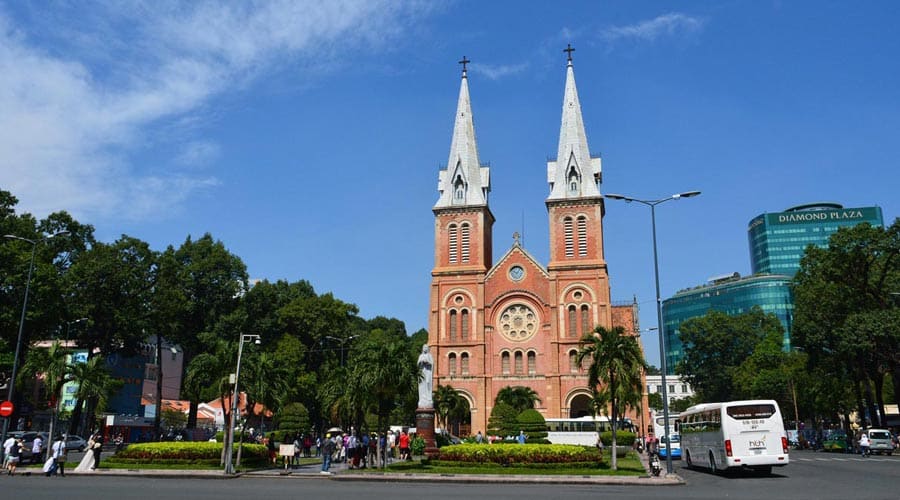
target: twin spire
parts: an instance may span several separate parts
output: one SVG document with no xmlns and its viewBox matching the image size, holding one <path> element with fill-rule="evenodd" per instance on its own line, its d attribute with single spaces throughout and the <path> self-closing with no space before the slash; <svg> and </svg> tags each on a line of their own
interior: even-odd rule
<svg viewBox="0 0 900 500">
<path fill-rule="evenodd" d="M 572 57 L 573 48 L 569 45 L 564 51 L 568 54 L 567 73 L 557 159 L 547 164 L 549 182 L 551 191 L 547 201 L 600 196 L 598 185 L 600 181 L 601 165 L 599 158 L 591 158 L 584 129 L 581 108 L 575 84 Z M 463 67 L 456 117 L 447 167 L 439 172 L 438 190 L 441 195 L 434 208 L 447 208 L 469 206 L 487 206 L 490 189 L 490 168 L 481 166 L 478 154 L 467 79 L 467 64 L 472 62 L 465 57 L 459 62 Z"/>
</svg>

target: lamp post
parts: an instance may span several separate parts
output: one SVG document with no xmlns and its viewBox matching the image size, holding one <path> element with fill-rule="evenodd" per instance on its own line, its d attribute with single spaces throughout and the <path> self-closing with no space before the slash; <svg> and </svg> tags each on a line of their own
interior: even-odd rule
<svg viewBox="0 0 900 500">
<path fill-rule="evenodd" d="M 609 199 L 640 203 L 650 207 L 651 211 L 654 270 L 655 280 L 656 302 L 659 335 L 662 391 L 664 420 L 665 443 L 669 443 L 669 406 L 666 378 L 667 369 L 666 356 L 666 342 L 661 309 L 661 303 L 659 279 L 655 213 L 656 206 L 667 201 L 697 196 L 701 191 L 688 191 L 670 196 L 666 198 L 654 200 L 643 200 L 619 194 L 609 194 L 603 195 Z M 667 453 L 666 461 L 668 474 L 673 473 L 672 453 Z"/>
<path fill-rule="evenodd" d="M 229 421 L 229 429 L 226 434 L 227 446 L 225 461 L 225 474 L 234 474 L 232 458 L 234 439 L 234 434 L 235 414 L 238 410 L 239 389 L 238 385 L 243 346 L 244 341 L 253 340 L 256 345 L 261 344 L 261 336 L 253 334 L 241 334 L 234 382 L 234 391 L 232 397 L 232 409 Z"/>
<path fill-rule="evenodd" d="M 345 343 L 359 336 L 357 335 L 353 335 L 342 339 L 337 337 L 331 336 L 325 336 L 325 338 L 333 340 L 339 342 L 341 347 L 341 367 L 345 366 L 344 365 L 344 354 L 345 350 L 344 347 Z"/>
<path fill-rule="evenodd" d="M 7 400 L 13 401 L 15 381 L 17 374 L 25 321 L 31 277 L 32 277 L 37 244 L 58 236 L 67 235 L 69 231 L 65 230 L 34 240 L 10 234 L 4 235 L 4 238 L 19 240 L 32 244 L 29 268 L 27 276 L 25 292 L 21 314 L 17 340 L 12 369 L 8 390 Z M 11 416 L 4 419 L 2 430 L 0 434 L 0 442 L 6 442 Z M 0 457 L 4 452 L 0 449 Z"/>
</svg>

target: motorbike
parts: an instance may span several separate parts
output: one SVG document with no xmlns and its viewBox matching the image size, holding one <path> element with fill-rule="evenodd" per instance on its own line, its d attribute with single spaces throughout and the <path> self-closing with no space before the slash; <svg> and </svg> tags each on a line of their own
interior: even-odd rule
<svg viewBox="0 0 900 500">
<path fill-rule="evenodd" d="M 658 453 L 651 453 L 649 461 L 650 471 L 653 477 L 657 477 L 661 474 L 661 465 Z"/>
</svg>

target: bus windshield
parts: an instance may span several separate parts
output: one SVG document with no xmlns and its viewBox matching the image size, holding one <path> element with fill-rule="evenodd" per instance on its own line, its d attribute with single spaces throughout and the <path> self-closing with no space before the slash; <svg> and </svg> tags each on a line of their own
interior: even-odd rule
<svg viewBox="0 0 900 500">
<path fill-rule="evenodd" d="M 738 420 L 753 419 L 765 419 L 770 417 L 776 413 L 775 405 L 769 404 L 751 404 L 747 405 L 728 406 L 726 409 L 727 414 L 731 417 Z"/>
</svg>

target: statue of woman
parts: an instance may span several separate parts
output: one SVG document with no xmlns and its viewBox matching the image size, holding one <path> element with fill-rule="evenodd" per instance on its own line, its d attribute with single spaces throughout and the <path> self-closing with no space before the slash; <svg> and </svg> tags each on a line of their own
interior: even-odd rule
<svg viewBox="0 0 900 500">
<path fill-rule="evenodd" d="M 430 351 L 429 347 L 426 343 L 422 348 L 422 352 L 418 359 L 417 365 L 421 372 L 418 387 L 419 398 L 418 403 L 418 408 L 433 408 L 433 369 L 434 361 Z"/>
</svg>

